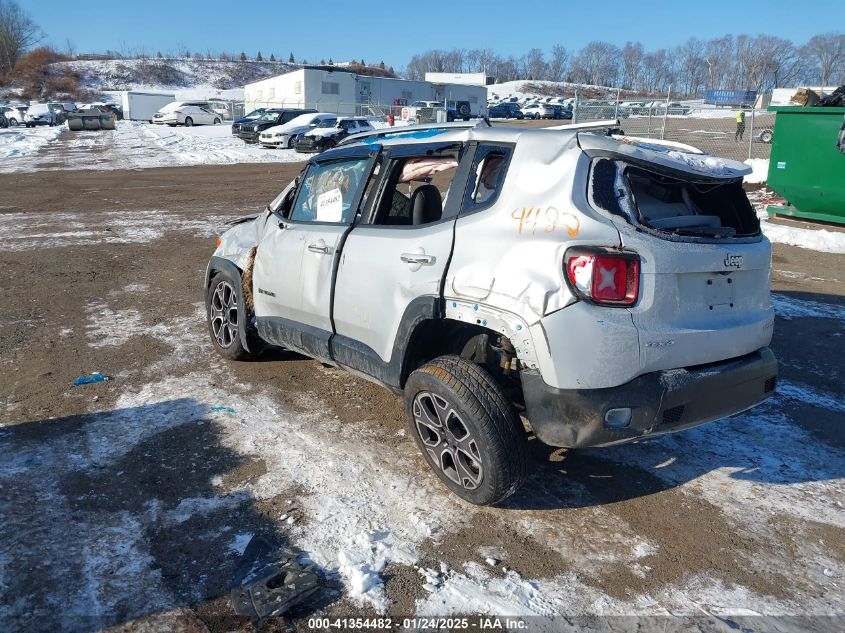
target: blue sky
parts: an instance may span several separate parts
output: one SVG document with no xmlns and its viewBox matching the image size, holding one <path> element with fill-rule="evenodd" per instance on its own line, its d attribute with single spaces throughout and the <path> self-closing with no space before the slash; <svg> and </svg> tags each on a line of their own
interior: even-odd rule
<svg viewBox="0 0 845 633">
<path fill-rule="evenodd" d="M 621 46 L 626 40 L 639 40 L 649 49 L 674 46 L 693 36 L 704 39 L 729 33 L 774 34 L 801 43 L 816 33 L 845 29 L 845 0 L 806 0 L 798 3 L 781 0 L 650 0 L 589 2 L 585 0 L 509 0 L 395 1 L 366 4 L 330 0 L 283 2 L 268 0 L 263 2 L 152 0 L 133 2 L 104 2 L 102 10 L 91 12 L 65 0 L 18 1 L 46 33 L 46 42 L 64 50 L 68 39 L 78 52 L 98 52 L 108 49 L 131 52 L 143 49 L 150 54 L 177 50 L 245 52 L 252 57 L 259 49 L 267 58 L 271 52 L 286 59 L 292 50 L 298 60 L 364 58 L 369 64 L 383 59 L 389 65 L 402 68 L 414 53 L 434 48 L 491 48 L 501 55 L 520 55 L 534 46 L 546 50 L 558 42 L 572 51 L 595 39 L 603 39 Z"/>
</svg>

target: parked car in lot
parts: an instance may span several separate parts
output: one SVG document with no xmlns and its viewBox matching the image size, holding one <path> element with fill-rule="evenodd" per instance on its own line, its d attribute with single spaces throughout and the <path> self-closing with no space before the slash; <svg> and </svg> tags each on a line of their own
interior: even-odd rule
<svg viewBox="0 0 845 633">
<path fill-rule="evenodd" d="M 214 124 L 219 124 L 223 121 L 221 116 L 209 108 L 208 103 L 204 101 L 175 101 L 165 106 L 153 115 L 152 122 L 156 124 L 165 124 L 171 126 L 184 125 L 188 127 L 195 125 Z"/>
<path fill-rule="evenodd" d="M 231 128 L 233 137 L 239 135 L 241 124 L 249 122 L 258 119 L 268 108 L 259 108 L 250 112 L 244 116 L 237 119 L 233 122 Z"/>
<path fill-rule="evenodd" d="M 16 126 L 25 123 L 25 117 L 26 107 L 9 105 L 7 106 L 0 107 L 0 113 L 2 113 L 6 119 L 9 126 Z"/>
<path fill-rule="evenodd" d="M 258 143 L 260 138 L 260 133 L 271 127 L 287 123 L 302 114 L 312 113 L 316 113 L 316 110 L 310 109 L 267 109 L 258 118 L 239 124 L 238 137 L 247 143 Z"/>
<path fill-rule="evenodd" d="M 347 139 L 336 148 L 311 158 L 301 173 L 263 212 L 232 222 L 209 261 L 204 283 L 207 323 L 212 345 L 225 359 L 254 359 L 268 346 L 283 347 L 355 373 L 403 395 L 409 430 L 425 460 L 447 488 L 473 504 L 494 504 L 514 493 L 526 479 L 528 443 L 522 416 L 538 440 L 556 447 L 606 446 L 684 429 L 751 409 L 774 394 L 779 368 L 769 347 L 775 318 L 770 296 L 771 246 L 741 184 L 749 166 L 715 158 L 678 143 L 613 136 L 579 129 L 514 129 L 444 123 L 401 132 L 394 128 Z M 541 180 L 526 188 L 526 172 Z"/>
<path fill-rule="evenodd" d="M 330 113 L 311 113 L 298 116 L 286 123 L 268 128 L 260 133 L 259 142 L 262 147 L 273 148 L 293 148 L 297 137 L 325 123 L 335 124 L 338 115 Z"/>
<path fill-rule="evenodd" d="M 572 109 L 562 105 L 554 104 L 552 106 L 554 110 L 553 119 L 572 119 L 573 115 Z"/>
<path fill-rule="evenodd" d="M 334 146 L 349 135 L 373 131 L 372 125 L 364 118 L 338 117 L 335 121 L 325 120 L 319 125 L 297 138 L 294 146 L 297 152 L 321 152 Z"/>
<path fill-rule="evenodd" d="M 522 112 L 525 118 L 534 119 L 550 119 L 554 118 L 554 107 L 549 104 L 543 103 L 532 103 L 534 104 L 529 104 L 522 108 Z"/>
<path fill-rule="evenodd" d="M 488 108 L 488 118 L 500 118 L 511 119 L 509 118 L 521 119 L 526 118 L 522 111 L 516 103 L 508 102 L 503 102 Z"/>
<path fill-rule="evenodd" d="M 54 126 L 63 123 L 65 119 L 64 108 L 62 104 L 58 103 L 41 103 L 37 104 L 31 104 L 27 110 L 24 119 L 25 127 L 34 127 L 42 125 Z"/>
</svg>

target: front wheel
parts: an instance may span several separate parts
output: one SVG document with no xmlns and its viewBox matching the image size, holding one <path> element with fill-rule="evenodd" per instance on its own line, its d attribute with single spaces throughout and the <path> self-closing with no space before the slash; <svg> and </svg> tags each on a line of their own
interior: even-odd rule
<svg viewBox="0 0 845 633">
<path fill-rule="evenodd" d="M 206 292 L 206 309 L 209 331 L 213 345 L 218 353 L 226 358 L 234 360 L 247 360 L 257 357 L 260 350 L 260 341 L 256 336 L 249 341 L 251 349 L 256 350 L 255 354 L 244 347 L 239 331 L 241 320 L 247 318 L 245 308 L 239 299 L 235 283 L 227 272 L 221 271 L 214 276 Z M 251 328 L 247 327 L 248 337 Z"/>
<path fill-rule="evenodd" d="M 222 123 L 220 122 L 222 122 L 220 118 L 215 118 L 214 120 L 214 124 L 217 125 Z"/>
<path fill-rule="evenodd" d="M 463 499 L 477 505 L 491 505 L 502 501 L 515 492 L 524 482 L 527 469 L 527 442 L 524 428 L 500 386 L 485 369 L 461 357 L 451 355 L 437 358 L 413 372 L 406 383 L 404 394 L 406 411 L 414 438 L 426 461 L 447 488 Z"/>
<path fill-rule="evenodd" d="M 9 118 L 9 125 L 12 126 L 17 126 L 18 124 L 17 120 L 15 118 L 11 118 L 10 120 Z"/>
</svg>

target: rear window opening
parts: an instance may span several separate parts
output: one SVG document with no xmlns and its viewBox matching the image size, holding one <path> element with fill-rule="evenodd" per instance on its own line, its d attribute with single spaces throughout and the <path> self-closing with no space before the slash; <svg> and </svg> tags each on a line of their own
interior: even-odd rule
<svg viewBox="0 0 845 633">
<path fill-rule="evenodd" d="M 603 158 L 594 161 L 591 172 L 589 194 L 594 207 L 623 218 L 631 224 L 667 236 L 712 239 L 747 238 L 760 235 L 760 224 L 743 188 L 741 179 L 728 180 L 700 177 L 674 170 L 652 170 L 615 160 Z"/>
</svg>

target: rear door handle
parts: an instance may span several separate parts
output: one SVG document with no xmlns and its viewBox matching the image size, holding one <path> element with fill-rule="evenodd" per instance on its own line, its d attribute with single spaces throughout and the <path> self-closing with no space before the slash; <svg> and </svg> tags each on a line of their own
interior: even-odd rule
<svg viewBox="0 0 845 633">
<path fill-rule="evenodd" d="M 432 265 L 435 263 L 436 259 L 433 255 L 420 254 L 416 253 L 402 253 L 400 256 L 401 261 L 409 264 Z"/>
<path fill-rule="evenodd" d="M 314 244 L 309 244 L 307 247 L 309 251 L 322 254 L 332 254 L 332 248 L 328 246 L 321 242 Z"/>
</svg>

